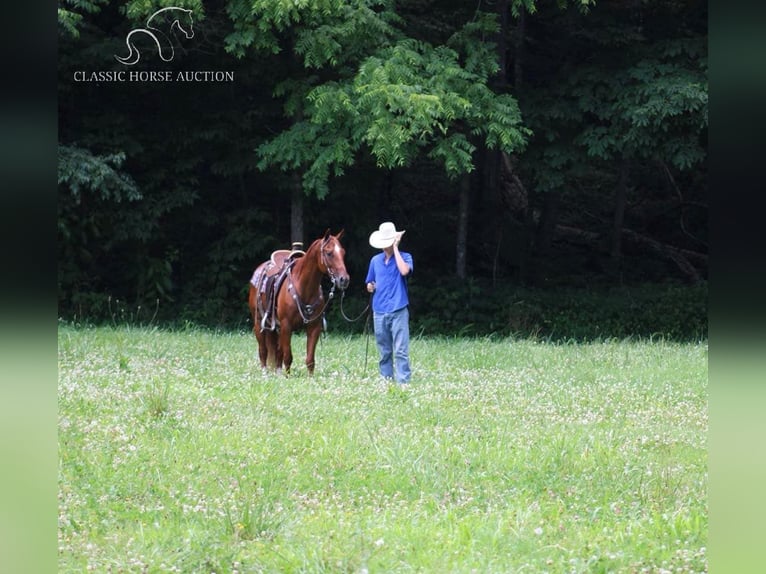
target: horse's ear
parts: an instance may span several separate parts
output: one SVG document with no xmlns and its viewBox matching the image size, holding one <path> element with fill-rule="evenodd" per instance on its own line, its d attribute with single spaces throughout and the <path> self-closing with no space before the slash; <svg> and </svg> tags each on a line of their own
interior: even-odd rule
<svg viewBox="0 0 766 574">
<path fill-rule="evenodd" d="M 326 241 L 330 234 L 330 227 L 329 229 L 328 227 L 323 236 L 323 240 L 325 240 Z"/>
<path fill-rule="evenodd" d="M 337 240 L 340 240 L 344 233 L 344 229 L 340 229 L 342 230 L 335 236 Z"/>
</svg>

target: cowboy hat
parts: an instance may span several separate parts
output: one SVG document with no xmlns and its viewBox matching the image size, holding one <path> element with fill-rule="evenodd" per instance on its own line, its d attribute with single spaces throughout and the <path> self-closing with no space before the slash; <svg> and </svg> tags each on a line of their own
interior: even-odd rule
<svg viewBox="0 0 766 574">
<path fill-rule="evenodd" d="M 398 236 L 404 233 L 404 231 L 397 231 L 394 224 L 391 222 L 385 222 L 380 224 L 379 229 L 372 233 L 369 238 L 369 242 L 372 247 L 379 249 L 383 249 L 392 245 Z"/>
</svg>

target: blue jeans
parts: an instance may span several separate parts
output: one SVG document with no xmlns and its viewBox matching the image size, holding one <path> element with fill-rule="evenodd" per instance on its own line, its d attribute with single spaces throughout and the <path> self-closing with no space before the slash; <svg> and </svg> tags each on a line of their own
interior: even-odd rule
<svg viewBox="0 0 766 574">
<path fill-rule="evenodd" d="M 405 307 L 392 313 L 373 313 L 376 343 L 380 354 L 379 369 L 381 376 L 388 378 L 394 378 L 394 367 L 396 374 L 395 378 L 398 383 L 409 383 L 411 376 L 411 371 L 409 359 L 409 309 Z"/>
</svg>

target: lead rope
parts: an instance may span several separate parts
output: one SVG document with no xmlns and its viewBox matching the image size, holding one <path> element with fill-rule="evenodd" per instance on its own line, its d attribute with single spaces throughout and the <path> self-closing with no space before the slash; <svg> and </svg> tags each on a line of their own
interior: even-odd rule
<svg viewBox="0 0 766 574">
<path fill-rule="evenodd" d="M 372 313 L 369 313 L 365 322 L 365 326 L 364 328 L 367 332 L 365 354 L 365 360 L 364 365 L 363 376 L 366 376 L 367 365 L 370 335 L 369 324 Z M 370 305 L 368 304 L 366 311 L 370 308 Z M 370 297 L 370 301 L 371 303 L 372 294 Z"/>
<path fill-rule="evenodd" d="M 345 290 L 341 292 L 340 311 L 343 318 L 348 322 L 352 323 L 358 321 L 364 315 L 367 313 L 367 318 L 365 322 L 364 331 L 367 332 L 365 352 L 365 358 L 363 376 L 366 376 L 366 372 L 369 352 L 369 343 L 370 335 L 369 324 L 372 313 L 368 313 L 371 307 L 372 299 L 372 294 L 370 294 L 370 299 L 367 305 L 359 315 L 353 319 L 348 317 L 344 310 L 343 304 L 345 296 Z"/>
<path fill-rule="evenodd" d="M 347 316 L 345 312 L 343 307 L 343 303 L 345 296 L 345 290 L 341 292 L 340 310 L 342 315 L 344 319 L 348 322 L 352 323 L 357 321 L 370 309 L 371 301 L 371 296 L 370 298 L 370 302 L 357 317 L 352 319 Z"/>
</svg>

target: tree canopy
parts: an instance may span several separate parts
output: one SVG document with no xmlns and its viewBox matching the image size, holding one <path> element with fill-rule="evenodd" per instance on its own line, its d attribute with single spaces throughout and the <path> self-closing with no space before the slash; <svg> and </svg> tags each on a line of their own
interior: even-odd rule
<svg viewBox="0 0 766 574">
<path fill-rule="evenodd" d="M 158 42 L 171 42 L 175 49 L 171 62 L 160 59 L 151 40 L 140 40 L 144 56 L 133 68 L 119 62 L 129 31 L 146 26 L 148 17 L 172 3 L 153 0 L 62 0 L 59 4 L 59 304 L 62 316 L 107 314 L 117 298 L 135 305 L 160 305 L 167 314 L 210 323 L 237 323 L 245 312 L 242 295 L 253 268 L 273 249 L 287 245 L 298 224 L 307 238 L 344 226 L 352 277 L 364 274 L 370 254 L 366 236 L 385 218 L 408 230 L 408 246 L 422 261 L 419 275 L 534 287 L 659 282 L 697 283 L 707 276 L 707 3 L 700 0 L 596 2 L 592 0 L 497 0 L 470 5 L 456 0 L 175 0 L 171 6 L 191 10 L 195 34 L 188 39 L 175 28 L 157 34 Z M 176 81 L 183 71 L 228 71 L 233 81 Z M 171 72 L 169 81 L 130 81 L 130 72 Z"/>
</svg>

